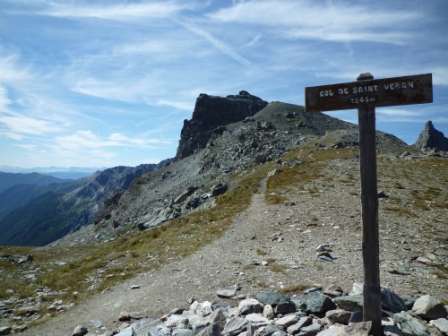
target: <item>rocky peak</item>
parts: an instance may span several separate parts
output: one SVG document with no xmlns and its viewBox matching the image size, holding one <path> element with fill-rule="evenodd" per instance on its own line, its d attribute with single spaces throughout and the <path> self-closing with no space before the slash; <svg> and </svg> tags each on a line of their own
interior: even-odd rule
<svg viewBox="0 0 448 336">
<path fill-rule="evenodd" d="M 211 136 L 212 132 L 215 128 L 240 121 L 255 114 L 268 105 L 268 103 L 258 97 L 252 95 L 248 92 L 243 90 L 237 95 L 229 95 L 226 97 L 213 96 L 202 93 L 197 97 L 192 119 L 188 120 L 185 119 L 181 134 L 176 156 L 177 160 L 190 156 L 195 150 L 204 148 Z"/>
<path fill-rule="evenodd" d="M 433 125 L 432 121 L 428 121 L 426 124 L 424 129 L 419 136 L 418 140 L 415 144 L 416 147 L 425 148 L 436 149 L 444 151 L 448 151 L 448 138 L 445 137 L 443 133 L 435 129 Z"/>
</svg>

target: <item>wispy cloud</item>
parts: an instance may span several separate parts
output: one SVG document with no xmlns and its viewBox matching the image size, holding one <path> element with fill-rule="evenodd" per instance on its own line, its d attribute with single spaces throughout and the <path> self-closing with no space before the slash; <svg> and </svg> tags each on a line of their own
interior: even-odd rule
<svg viewBox="0 0 448 336">
<path fill-rule="evenodd" d="M 176 22 L 184 27 L 190 31 L 206 39 L 209 43 L 222 52 L 243 65 L 248 66 L 252 65 L 252 63 L 244 57 L 235 51 L 228 45 L 219 40 L 211 35 L 210 33 L 203 29 L 198 27 L 191 23 L 189 23 L 184 20 L 182 21 L 178 20 Z"/>
<path fill-rule="evenodd" d="M 290 38 L 296 38 L 346 42 L 351 41 L 365 41 L 382 42 L 396 44 L 406 44 L 412 36 L 405 28 L 419 20 L 424 20 L 424 14 L 417 11 L 406 11 L 386 9 L 374 9 L 358 3 L 348 2 L 326 3 L 306 0 L 298 2 L 279 0 L 261 0 L 259 1 L 249 1 L 226 8 L 210 14 L 210 18 L 222 22 L 234 22 L 259 26 L 268 26 L 275 29 L 279 35 Z"/>
<path fill-rule="evenodd" d="M 7 106 L 11 104 L 11 101 L 8 96 L 6 88 L 0 84 L 0 112 L 5 111 L 7 107 Z"/>
<path fill-rule="evenodd" d="M 163 145 L 169 144 L 171 142 L 158 139 L 138 138 L 131 138 L 120 133 L 114 133 L 105 138 L 102 137 L 90 130 L 82 130 L 70 135 L 60 136 L 55 138 L 58 148 L 77 151 L 87 149 L 97 149 L 111 147 L 125 147 L 136 146 L 144 148 L 148 148 L 152 146 Z"/>
<path fill-rule="evenodd" d="M 55 133 L 61 130 L 57 125 L 50 121 L 40 119 L 32 118 L 25 116 L 16 116 L 0 115 L 0 123 L 2 123 L 6 126 L 9 131 L 9 134 L 13 134 L 13 138 L 17 139 L 22 138 L 23 135 L 42 135 L 50 133 Z"/>
<path fill-rule="evenodd" d="M 100 5 L 92 4 L 74 5 L 74 3 L 62 2 L 64 3 L 48 2 L 48 8 L 38 14 L 44 15 L 68 18 L 94 18 L 121 21 L 139 21 L 143 20 L 169 18 L 184 10 L 195 8 L 191 3 L 176 1 L 153 1 L 155 2 L 131 3 L 115 5 Z"/>
</svg>

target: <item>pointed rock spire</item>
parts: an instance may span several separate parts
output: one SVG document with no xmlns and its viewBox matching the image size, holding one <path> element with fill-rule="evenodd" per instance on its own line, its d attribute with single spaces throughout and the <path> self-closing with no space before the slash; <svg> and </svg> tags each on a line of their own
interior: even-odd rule
<svg viewBox="0 0 448 336">
<path fill-rule="evenodd" d="M 415 144 L 416 147 L 425 148 L 436 149 L 444 151 L 448 151 L 448 138 L 445 137 L 443 133 L 435 129 L 434 125 L 433 125 L 432 121 L 428 121 L 425 126 L 424 130 L 421 132 L 417 141 Z"/>
</svg>

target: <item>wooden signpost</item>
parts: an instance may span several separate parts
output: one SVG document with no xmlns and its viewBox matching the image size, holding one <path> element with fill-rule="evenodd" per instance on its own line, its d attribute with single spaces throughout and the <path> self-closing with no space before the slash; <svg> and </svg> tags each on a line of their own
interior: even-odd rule
<svg viewBox="0 0 448 336">
<path fill-rule="evenodd" d="M 360 160 L 361 195 L 362 215 L 362 249 L 364 270 L 363 311 L 363 321 L 372 321 L 371 334 L 378 336 L 382 335 L 381 316 L 381 296 L 379 262 L 379 241 L 377 179 L 375 109 L 378 107 L 429 103 L 433 103 L 432 74 L 427 74 L 374 80 L 370 73 L 360 74 L 356 82 L 343 83 L 305 88 L 305 112 L 317 112 L 350 109 L 358 109 L 359 142 Z"/>
</svg>

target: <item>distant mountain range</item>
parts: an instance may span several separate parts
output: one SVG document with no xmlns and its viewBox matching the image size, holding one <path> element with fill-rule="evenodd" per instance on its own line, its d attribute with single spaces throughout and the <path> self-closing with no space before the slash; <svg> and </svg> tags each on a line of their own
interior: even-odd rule
<svg viewBox="0 0 448 336">
<path fill-rule="evenodd" d="M 98 171 L 101 171 L 107 169 L 107 167 L 67 167 L 37 167 L 31 168 L 15 167 L 4 165 L 0 167 L 0 172 L 9 173 L 19 173 L 23 174 L 38 173 L 44 175 L 55 177 L 61 179 L 69 179 L 73 180 L 92 175 L 93 174 Z"/>
<path fill-rule="evenodd" d="M 106 198 L 120 190 L 127 189 L 132 181 L 153 170 L 164 166 L 172 161 L 168 159 L 158 164 L 145 164 L 134 167 L 127 167 L 121 166 L 110 168 L 81 179 L 74 180 L 63 180 L 37 173 L 25 174 L 0 173 L 0 180 L 6 188 L 0 195 L 0 245 L 45 245 L 92 222 L 98 210 Z"/>
</svg>

